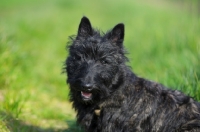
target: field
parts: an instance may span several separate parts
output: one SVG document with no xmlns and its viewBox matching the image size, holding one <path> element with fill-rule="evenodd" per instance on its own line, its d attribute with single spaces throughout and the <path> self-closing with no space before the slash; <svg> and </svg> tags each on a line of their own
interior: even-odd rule
<svg viewBox="0 0 200 132">
<path fill-rule="evenodd" d="M 63 64 L 67 56 L 66 45 L 68 40 L 68 36 L 76 34 L 81 17 L 85 15 L 90 19 L 93 26 L 105 32 L 113 27 L 118 23 L 123 22 L 125 25 L 125 46 L 127 50 L 130 61 L 127 65 L 131 66 L 133 71 L 139 76 L 161 83 L 173 89 L 178 89 L 200 101 L 200 12 L 198 9 L 199 2 L 194 0 L 175 1 L 165 0 L 128 0 L 120 1 L 112 0 L 108 1 L 104 0 L 99 1 L 67 0 L 1 0 L 0 7 L 0 132 L 77 132 L 82 130 L 75 125 L 75 114 L 68 99 L 68 86 L 66 83 L 67 76 L 62 73 Z"/>
</svg>

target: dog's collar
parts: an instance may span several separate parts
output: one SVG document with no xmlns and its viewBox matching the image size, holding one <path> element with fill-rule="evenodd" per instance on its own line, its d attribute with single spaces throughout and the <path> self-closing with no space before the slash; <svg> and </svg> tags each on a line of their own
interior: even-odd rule
<svg viewBox="0 0 200 132">
<path fill-rule="evenodd" d="M 96 116 L 100 116 L 101 111 L 102 107 L 102 103 L 101 105 L 100 103 L 96 109 L 94 109 L 94 113 Z"/>
<path fill-rule="evenodd" d="M 101 109 L 95 109 L 94 112 L 96 116 L 100 116 Z"/>
</svg>

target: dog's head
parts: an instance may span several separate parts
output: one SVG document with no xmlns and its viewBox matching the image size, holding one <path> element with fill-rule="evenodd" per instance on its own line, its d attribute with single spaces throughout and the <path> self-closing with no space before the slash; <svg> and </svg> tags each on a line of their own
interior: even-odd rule
<svg viewBox="0 0 200 132">
<path fill-rule="evenodd" d="M 80 23 L 77 36 L 71 38 L 72 42 L 69 46 L 69 55 L 66 61 L 66 70 L 68 77 L 67 82 L 70 84 L 71 96 L 72 101 L 76 100 L 82 102 L 86 103 L 90 103 L 97 102 L 105 98 L 118 88 L 121 83 L 123 83 L 123 71 L 125 64 L 127 60 L 123 46 L 124 34 L 124 26 L 122 23 L 118 24 L 111 30 L 105 34 L 101 35 L 99 31 L 93 29 L 90 22 L 88 18 L 83 17 Z"/>
</svg>

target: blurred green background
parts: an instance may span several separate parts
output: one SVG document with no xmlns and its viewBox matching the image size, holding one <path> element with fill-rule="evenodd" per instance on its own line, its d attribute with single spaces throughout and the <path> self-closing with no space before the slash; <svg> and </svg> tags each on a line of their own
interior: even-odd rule
<svg viewBox="0 0 200 132">
<path fill-rule="evenodd" d="M 65 48 L 68 40 L 68 36 L 76 34 L 80 19 L 84 16 L 88 17 L 95 28 L 100 29 L 105 32 L 113 27 L 118 23 L 123 22 L 125 25 L 125 46 L 129 53 L 130 62 L 128 64 L 136 74 L 142 77 L 159 82 L 170 88 L 182 90 L 186 94 L 188 94 L 198 100 L 200 100 L 200 7 L 200 1 L 196 0 L 121 0 L 112 0 L 108 1 L 104 0 L 99 1 L 89 0 L 30 0 L 1 0 L 0 5 L 0 132 L 77 132 L 82 130 L 75 125 L 75 114 L 68 99 L 68 87 L 66 84 L 66 74 L 61 74 L 64 61 L 67 56 L 67 52 Z"/>
</svg>

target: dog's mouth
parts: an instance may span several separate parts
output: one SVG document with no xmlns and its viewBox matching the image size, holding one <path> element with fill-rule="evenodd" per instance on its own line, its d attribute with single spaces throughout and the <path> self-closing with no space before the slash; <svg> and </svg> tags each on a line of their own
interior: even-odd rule
<svg viewBox="0 0 200 132">
<path fill-rule="evenodd" d="M 88 92 L 81 91 L 81 95 L 84 101 L 88 101 L 92 99 L 92 93 Z"/>
</svg>

